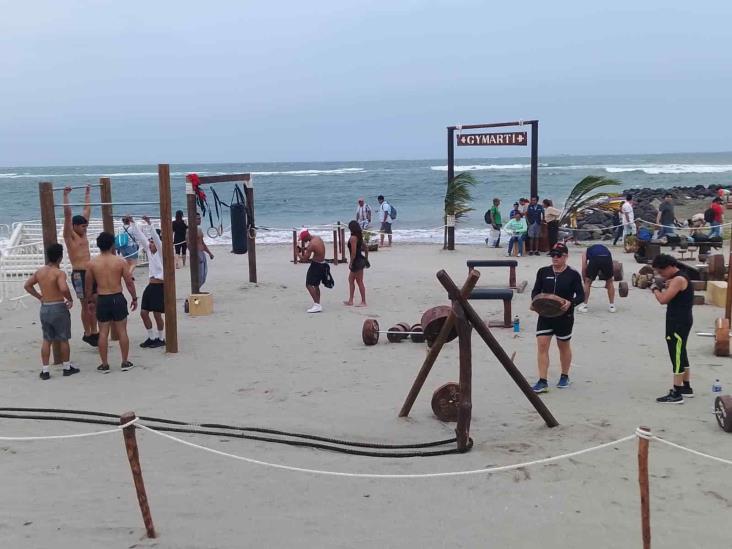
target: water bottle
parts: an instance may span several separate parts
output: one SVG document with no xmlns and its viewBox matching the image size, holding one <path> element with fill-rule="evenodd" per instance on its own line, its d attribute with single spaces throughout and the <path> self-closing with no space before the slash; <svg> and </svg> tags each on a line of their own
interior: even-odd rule
<svg viewBox="0 0 732 549">
<path fill-rule="evenodd" d="M 515 315 L 513 321 L 513 332 L 515 333 L 519 333 L 520 331 L 520 320 L 518 315 Z"/>
<path fill-rule="evenodd" d="M 722 386 L 719 380 L 720 379 L 716 379 L 713 385 L 712 389 L 713 393 L 721 393 L 722 391 Z"/>
</svg>

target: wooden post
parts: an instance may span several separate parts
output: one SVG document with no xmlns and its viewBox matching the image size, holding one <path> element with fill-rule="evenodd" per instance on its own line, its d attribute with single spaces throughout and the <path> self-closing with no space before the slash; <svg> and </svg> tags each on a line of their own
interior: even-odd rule
<svg viewBox="0 0 732 549">
<path fill-rule="evenodd" d="M 47 262 L 48 258 L 45 251 L 50 245 L 58 242 L 57 237 L 57 232 L 54 197 L 53 192 L 53 184 L 49 182 L 39 182 L 39 189 L 40 207 L 42 226 L 42 235 L 45 261 Z M 60 342 L 52 342 L 52 359 L 54 365 L 62 364 L 60 346 Z M 85 306 L 82 299 L 79 306 Z"/>
<path fill-rule="evenodd" d="M 638 439 L 638 463 L 641 510 L 641 521 L 643 549 L 650 549 L 651 545 L 650 512 L 650 503 L 648 465 L 649 439 L 639 436 Z M 639 429 L 650 436 L 651 433 L 650 428 L 641 426 Z"/>
<path fill-rule="evenodd" d="M 516 282 L 516 266 L 510 266 L 509 269 L 509 287 L 511 288 L 515 288 L 517 287 Z"/>
<path fill-rule="evenodd" d="M 472 328 L 466 317 L 462 306 L 457 301 L 453 301 L 452 307 L 459 339 L 459 386 L 460 396 L 457 413 L 457 424 L 456 428 L 457 446 L 460 451 L 468 451 L 469 435 L 472 407 L 472 351 L 471 338 Z"/>
<path fill-rule="evenodd" d="M 130 465 L 138 501 L 141 511 L 148 538 L 156 538 L 156 534 L 147 498 L 139 459 L 139 455 L 135 432 L 135 426 L 132 425 L 127 427 L 123 428 L 123 436 L 127 455 Z M 136 418 L 135 412 L 126 412 L 120 418 L 120 426 L 128 423 Z"/>
<path fill-rule="evenodd" d="M 447 291 L 450 299 L 459 301 L 465 311 L 466 317 L 517 385 L 544 420 L 548 427 L 554 427 L 559 424 L 538 395 L 532 389 L 530 385 L 510 359 L 504 350 L 494 337 L 485 323 L 468 301 L 467 297 L 463 296 L 446 271 L 440 270 L 437 274 L 437 278 Z M 478 271 L 472 270 L 469 278 Z"/>
<path fill-rule="evenodd" d="M 342 228 L 341 231 L 342 253 L 342 262 L 344 263 L 348 263 L 347 252 L 347 247 L 346 243 L 347 241 L 345 233 L 346 228 Z"/>
<path fill-rule="evenodd" d="M 297 241 L 297 232 L 294 228 L 293 231 L 293 239 L 292 243 L 293 257 L 293 263 L 296 264 L 298 263 Z"/>
<path fill-rule="evenodd" d="M 334 247 L 334 257 L 333 261 L 334 265 L 338 264 L 339 251 L 338 236 L 339 232 L 338 229 L 334 229 L 333 231 Z"/>
<path fill-rule="evenodd" d="M 732 321 L 732 252 L 730 252 L 728 260 L 728 267 L 727 288 L 725 310 L 725 319 Z M 732 237 L 731 242 L 732 244 Z"/>
<path fill-rule="evenodd" d="M 440 352 L 453 328 L 455 320 L 455 316 L 452 311 L 446 319 L 438 336 L 430 347 L 428 353 L 408 394 L 399 413 L 399 417 L 407 417 L 433 366 Z M 478 280 L 480 276 L 479 271 L 473 271 L 477 274 L 468 277 L 461 290 L 462 295 L 469 296 Z"/>
<path fill-rule="evenodd" d="M 198 237 L 198 225 L 196 219 L 197 210 L 196 199 L 192 183 L 187 175 L 186 180 L 187 214 L 188 220 L 188 229 L 187 236 L 190 265 L 191 294 L 196 294 L 200 292 L 199 262 Z"/>
<path fill-rule="evenodd" d="M 102 215 L 103 227 L 103 231 L 115 235 L 113 214 L 111 186 L 111 179 L 107 177 L 102 177 L 100 180 L 100 198 L 102 203 L 110 203 L 101 207 Z"/>
<path fill-rule="evenodd" d="M 165 336 L 166 352 L 171 353 L 178 353 L 177 318 L 175 263 L 172 228 L 172 215 L 170 181 L 170 172 L 168 164 L 158 164 L 159 182 L 159 191 L 161 234 L 164 279 Z"/>
<path fill-rule="evenodd" d="M 244 181 L 244 189 L 248 213 L 247 243 L 248 255 L 249 279 L 249 283 L 257 283 L 256 247 L 256 231 L 255 216 L 254 191 L 252 178 L 250 175 L 248 179 Z"/>
<path fill-rule="evenodd" d="M 448 187 L 454 178 L 454 129 L 449 126 L 447 133 L 447 175 Z M 453 226 L 446 227 L 447 233 L 447 244 L 446 248 L 449 250 L 455 250 L 455 227 Z"/>
</svg>

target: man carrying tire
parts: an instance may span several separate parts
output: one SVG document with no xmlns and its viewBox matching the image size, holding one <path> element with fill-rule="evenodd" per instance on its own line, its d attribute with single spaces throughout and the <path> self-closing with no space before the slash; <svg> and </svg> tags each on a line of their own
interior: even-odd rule
<svg viewBox="0 0 732 549">
<path fill-rule="evenodd" d="M 585 313 L 589 311 L 587 304 L 590 296 L 592 282 L 598 278 L 605 283 L 605 287 L 607 291 L 609 303 L 609 311 L 612 313 L 616 312 L 616 308 L 614 304 L 615 294 L 615 290 L 613 282 L 614 275 L 613 260 L 610 250 L 605 246 L 601 244 L 595 244 L 583 251 L 581 264 L 584 283 L 584 302 L 577 308 L 578 312 Z"/>
</svg>

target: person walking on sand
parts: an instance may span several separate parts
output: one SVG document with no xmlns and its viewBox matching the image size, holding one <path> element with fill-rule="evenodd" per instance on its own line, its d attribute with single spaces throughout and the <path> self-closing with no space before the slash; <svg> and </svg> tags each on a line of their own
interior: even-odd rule
<svg viewBox="0 0 732 549">
<path fill-rule="evenodd" d="M 311 235 L 306 228 L 299 234 L 299 239 L 303 244 L 300 255 L 300 259 L 304 262 L 310 262 L 306 277 L 306 287 L 313 301 L 313 305 L 306 311 L 309 313 L 322 313 L 320 285 L 321 281 L 327 287 L 333 287 L 329 266 L 325 260 L 326 251 L 324 242 L 320 237 Z"/>
<path fill-rule="evenodd" d="M 621 217 L 623 225 L 623 238 L 625 242 L 629 236 L 636 235 L 637 231 L 634 217 L 633 200 L 632 194 L 627 194 L 624 202 L 621 207 Z"/>
<path fill-rule="evenodd" d="M 185 266 L 186 262 L 187 244 L 187 233 L 188 227 L 183 218 L 183 211 L 179 210 L 175 212 L 175 219 L 172 223 L 174 246 L 176 256 L 180 261 L 182 266 Z"/>
<path fill-rule="evenodd" d="M 605 246 L 601 244 L 596 244 L 591 246 L 582 252 L 581 266 L 584 283 L 584 302 L 577 307 L 577 311 L 585 313 L 589 311 L 587 304 L 590 296 L 592 282 L 597 278 L 605 282 L 609 303 L 609 310 L 612 314 L 616 312 L 616 308 L 614 304 L 615 290 L 613 281 L 614 269 L 612 255 L 609 249 Z"/>
<path fill-rule="evenodd" d="M 693 323 L 693 317 L 692 313 L 694 294 L 693 287 L 687 276 L 679 268 L 679 263 L 677 259 L 667 254 L 659 254 L 653 259 L 652 266 L 657 274 L 665 280 L 663 287 L 653 284 L 651 290 L 658 303 L 666 306 L 666 318 L 665 337 L 671 361 L 673 374 L 673 386 L 667 395 L 657 398 L 658 403 L 684 404 L 684 397 L 690 398 L 694 396 L 694 392 L 690 385 L 690 367 L 687 352 L 687 342 Z"/>
<path fill-rule="evenodd" d="M 391 207 L 389 203 L 385 201 L 384 195 L 378 195 L 377 200 L 380 206 L 380 246 L 384 247 L 384 241 L 385 235 L 388 235 L 388 247 L 392 246 L 392 224 Z"/>
<path fill-rule="evenodd" d="M 676 221 L 672 194 L 668 192 L 664 194 L 663 202 L 659 206 L 655 224 L 660 225 L 658 233 L 658 237 L 659 239 L 665 236 L 675 234 L 674 224 Z"/>
<path fill-rule="evenodd" d="M 69 202 L 69 195 L 72 191 L 71 187 L 66 187 L 63 192 L 64 216 L 63 237 L 72 268 L 71 283 L 79 300 L 83 300 L 86 292 L 85 283 L 85 274 L 90 258 L 89 242 L 87 236 L 88 221 L 91 215 L 90 198 L 91 188 L 88 184 L 85 191 L 85 205 L 81 215 L 73 215 Z M 80 315 L 83 328 L 83 335 L 82 340 L 92 346 L 98 346 L 99 333 L 93 309 L 81 307 Z"/>
<path fill-rule="evenodd" d="M 569 377 L 572 355 L 570 343 L 574 321 L 573 308 L 584 302 L 584 291 L 581 277 L 579 273 L 567 265 L 568 250 L 565 244 L 557 243 L 550 252 L 552 264 L 537 271 L 535 284 L 531 295 L 533 300 L 539 293 L 553 294 L 563 298 L 565 302 L 562 308 L 563 314 L 556 317 L 547 317 L 539 315 L 536 329 L 537 345 L 538 381 L 533 387 L 534 393 L 547 393 L 548 388 L 549 350 L 552 336 L 556 337 L 559 352 L 561 369 L 561 376 L 556 386 L 561 389 L 569 387 L 570 383 Z"/>
<path fill-rule="evenodd" d="M 507 256 L 511 257 L 514 243 L 517 244 L 517 249 L 518 257 L 523 257 L 523 244 L 527 231 L 527 225 L 525 219 L 522 218 L 522 214 L 518 211 L 516 211 L 513 218 L 507 222 L 504 228 L 509 236 L 509 241 L 507 251 Z"/>
<path fill-rule="evenodd" d="M 497 234 L 492 246 L 495 248 L 500 248 L 500 243 L 501 229 L 503 224 L 499 205 L 501 202 L 499 198 L 493 198 L 492 206 L 488 211 L 488 216 L 491 226 L 491 235 Z M 490 243 L 491 238 L 490 236 L 485 239 L 486 244 Z"/>
<path fill-rule="evenodd" d="M 542 224 L 545 218 L 545 214 L 543 206 L 538 203 L 538 196 L 532 196 L 526 212 L 527 224 L 528 228 L 527 232 L 528 238 L 528 255 L 539 255 L 539 243 Z"/>
<path fill-rule="evenodd" d="M 110 329 L 113 324 L 117 332 L 122 359 L 121 366 L 122 372 L 131 369 L 134 365 L 128 360 L 129 350 L 129 340 L 127 332 L 127 319 L 128 313 L 127 302 L 122 292 L 122 282 L 124 282 L 131 296 L 130 311 L 136 311 L 138 300 L 134 283 L 126 262 L 114 253 L 114 235 L 103 231 L 96 239 L 100 254 L 89 262 L 86 272 L 86 288 L 85 303 L 92 309 L 96 303 L 96 317 L 99 323 L 99 354 L 102 362 L 96 369 L 102 373 L 107 373 L 111 370 L 108 361 L 108 338 Z M 94 286 L 98 289 L 95 295 L 91 290 Z"/>
<path fill-rule="evenodd" d="M 46 265 L 37 270 L 24 284 L 24 291 L 41 301 L 40 318 L 43 340 L 41 351 L 42 368 L 39 377 L 43 380 L 50 380 L 49 364 L 52 343 L 58 342 L 60 347 L 60 355 L 63 365 L 63 376 L 70 376 L 80 371 L 70 360 L 71 320 L 69 310 L 73 306 L 73 301 L 67 282 L 66 273 L 59 268 L 63 257 L 63 247 L 57 242 L 47 247 L 46 252 L 47 261 Z M 40 289 L 40 293 L 34 288 L 37 284 Z"/>
<path fill-rule="evenodd" d="M 359 290 L 361 297 L 361 301 L 356 307 L 366 307 L 366 291 L 364 283 L 364 270 L 370 266 L 367 256 L 367 251 L 365 256 L 364 254 L 365 247 L 363 239 L 362 229 L 357 221 L 353 219 L 348 226 L 351 233 L 348 244 L 350 255 L 348 283 L 349 283 L 349 299 L 343 303 L 348 306 L 353 306 L 354 302 L 355 286 L 358 285 Z"/>
<path fill-rule="evenodd" d="M 713 200 L 709 209 L 711 215 L 705 212 L 704 217 L 706 221 L 708 217 L 711 226 L 711 230 L 709 234 L 709 238 L 722 237 L 721 227 L 724 220 L 724 209 L 722 205 L 722 199 L 716 196 Z"/>
<path fill-rule="evenodd" d="M 613 212 L 612 220 L 613 230 L 613 246 L 617 245 L 618 240 L 623 236 L 624 229 L 624 225 L 621 221 L 620 211 L 616 209 Z"/>
<path fill-rule="evenodd" d="M 212 261 L 214 256 L 204 241 L 204 234 L 200 225 L 201 221 L 201 217 L 200 213 L 196 213 L 197 237 L 198 254 L 199 268 L 199 289 L 206 283 L 208 271 L 207 260 L 207 254 Z"/>
<path fill-rule="evenodd" d="M 365 230 L 370 226 L 372 218 L 372 212 L 370 206 L 366 204 L 364 198 L 359 198 L 357 203 L 356 214 L 355 219 L 363 231 Z"/>
<path fill-rule="evenodd" d="M 544 209 L 544 215 L 547 225 L 547 236 L 549 249 L 551 250 L 558 241 L 559 237 L 559 220 L 561 216 L 561 211 L 553 206 L 552 200 L 548 199 L 544 199 L 542 202 Z"/>
<path fill-rule="evenodd" d="M 147 253 L 149 265 L 149 282 L 143 293 L 140 309 L 142 320 L 148 335 L 147 339 L 139 346 L 143 348 L 157 348 L 165 345 L 164 324 L 163 316 L 165 312 L 163 254 L 163 247 L 157 230 L 153 228 L 149 216 L 143 216 L 143 220 L 152 228 L 150 240 L 146 238 L 138 227 L 134 224 L 135 235 L 141 246 Z M 157 331 L 153 330 L 153 325 L 150 315 L 152 311 Z"/>
</svg>

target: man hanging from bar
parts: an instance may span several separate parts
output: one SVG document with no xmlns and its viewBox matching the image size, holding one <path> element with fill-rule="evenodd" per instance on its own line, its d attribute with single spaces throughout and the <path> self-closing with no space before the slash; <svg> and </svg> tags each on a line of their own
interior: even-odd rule
<svg viewBox="0 0 732 549">
<path fill-rule="evenodd" d="M 85 189 L 85 205 L 82 211 L 82 215 L 72 215 L 72 210 L 69 204 L 69 195 L 72 191 L 72 187 L 65 187 L 63 192 L 64 214 L 63 236 L 72 269 L 71 281 L 76 294 L 83 304 L 85 292 L 85 276 L 90 257 L 89 243 L 87 236 L 88 222 L 91 214 L 90 199 L 91 186 L 87 185 Z M 95 347 L 98 345 L 99 336 L 94 308 L 81 307 L 80 315 L 84 333 L 82 340 Z M 91 293 L 95 294 L 97 290 L 93 289 Z"/>
</svg>

